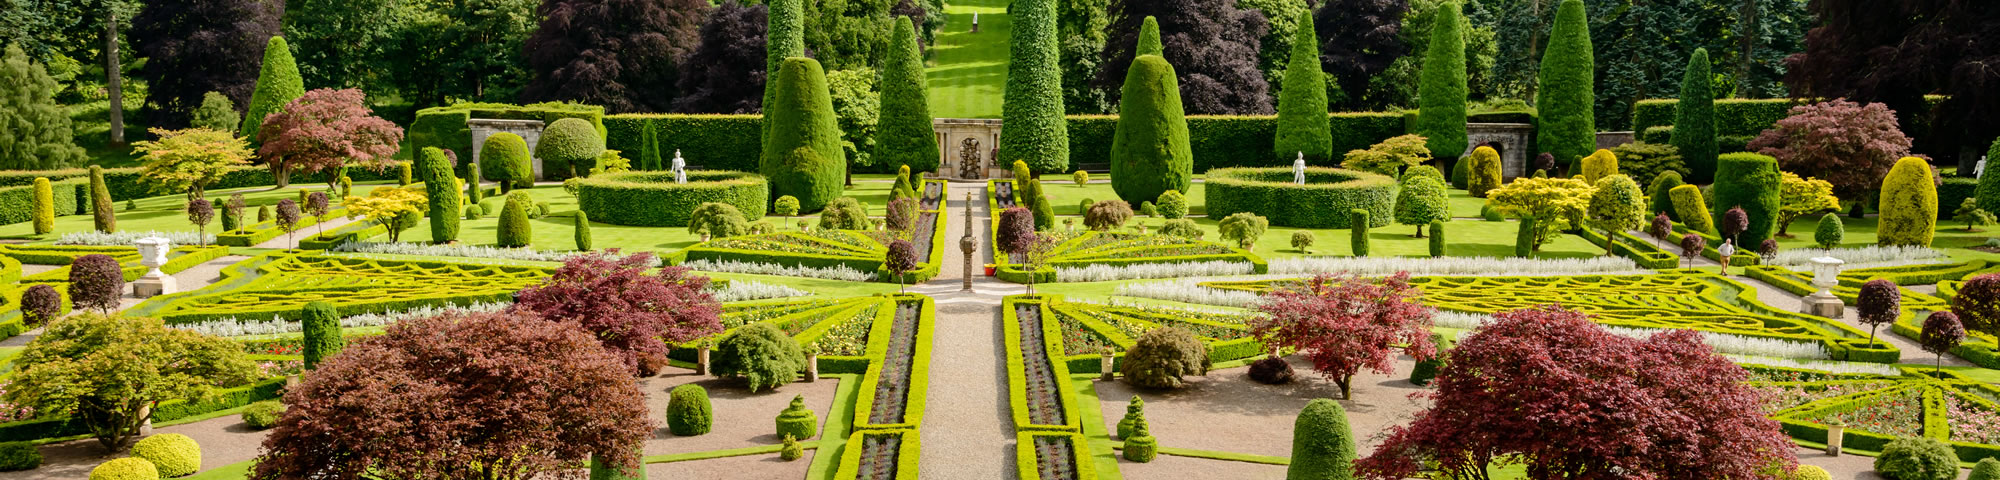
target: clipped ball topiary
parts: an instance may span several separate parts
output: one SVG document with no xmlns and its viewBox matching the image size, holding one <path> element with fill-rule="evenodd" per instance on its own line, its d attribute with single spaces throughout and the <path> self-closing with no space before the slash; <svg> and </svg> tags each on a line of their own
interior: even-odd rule
<svg viewBox="0 0 2000 480">
<path fill-rule="evenodd" d="M 522 183 L 533 184 L 532 162 L 527 145 L 523 138 L 513 133 L 500 132 L 488 137 L 480 150 L 478 162 L 480 172 L 486 180 L 498 182 L 503 192 L 508 192 Z"/>
<path fill-rule="evenodd" d="M 92 469 L 89 476 L 89 480 L 157 480 L 161 478 L 157 468 L 150 462 L 142 458 L 134 457 L 125 457 L 111 460 L 103 463 Z"/>
<path fill-rule="evenodd" d="M 1248 374 L 1251 379 L 1260 383 L 1276 385 L 1291 383 L 1295 378 L 1294 369 L 1286 360 L 1277 356 L 1268 356 L 1250 364 Z"/>
<path fill-rule="evenodd" d="M 718 376 L 743 378 L 747 381 L 752 392 L 765 388 L 774 388 L 791 382 L 804 367 L 804 357 L 797 342 L 778 328 L 767 323 L 753 323 L 738 330 L 722 340 L 715 351 L 713 373 Z"/>
<path fill-rule="evenodd" d="M 1906 437 L 1893 440 L 1884 447 L 1873 463 L 1874 470 L 1879 474 L 1892 480 L 1951 480 L 1957 478 L 1959 470 L 1959 458 L 1952 447 L 1936 439 L 1925 437 Z"/>
<path fill-rule="evenodd" d="M 1787 476 L 1788 480 L 1832 480 L 1831 474 L 1823 468 L 1814 465 L 1800 464 Z M 1972 480 L 1977 480 L 1980 478 L 1975 473 Z M 2000 466 L 2000 463 L 1996 463 L 1995 466 Z"/>
<path fill-rule="evenodd" d="M 1186 330 L 1175 327 L 1160 327 L 1144 332 L 1126 352 L 1120 373 L 1128 382 L 1141 387 L 1158 388 L 1178 388 L 1184 384 L 1181 377 L 1185 375 L 1205 375 L 1210 365 L 1206 346 L 1191 333 Z"/>
<path fill-rule="evenodd" d="M 1934 235 L 1938 213 L 1937 189 L 1930 166 L 1924 159 L 1913 157 L 1904 157 L 1894 165 L 1882 183 L 1878 208 L 1879 216 L 1878 245 L 1929 246 Z"/>
<path fill-rule="evenodd" d="M 1484 221 L 1495 222 L 1505 221 L 1505 216 L 1500 211 L 1489 204 L 1481 206 L 1480 216 Z"/>
<path fill-rule="evenodd" d="M 1312 399 L 1295 420 L 1293 447 L 1291 457 L 1293 461 L 1288 465 L 1286 479 L 1354 479 L 1352 465 L 1356 457 L 1356 448 L 1344 409 L 1336 402 L 1329 399 Z"/>
<path fill-rule="evenodd" d="M 484 212 L 480 205 L 476 205 L 467 206 L 464 212 L 464 219 L 469 220 L 478 220 L 484 217 Z"/>
<path fill-rule="evenodd" d="M 284 405 L 280 402 L 275 400 L 267 400 L 253 403 L 245 408 L 241 415 L 241 419 L 246 425 L 255 430 L 263 430 L 275 426 L 285 409 Z"/>
<path fill-rule="evenodd" d="M 1500 187 L 1502 181 L 1501 160 L 1497 151 L 1490 147 L 1482 146 L 1474 149 L 1473 153 L 1469 159 L 1470 164 L 1467 179 L 1467 188 L 1471 196 L 1484 199 L 1488 191 Z"/>
<path fill-rule="evenodd" d="M 1817 245 L 1821 248 L 1833 248 L 1838 246 L 1844 238 L 1844 225 L 1837 213 L 1827 213 L 1821 217 L 1816 226 L 1814 238 Z"/>
<path fill-rule="evenodd" d="M 201 468 L 201 450 L 196 441 L 186 435 L 171 433 L 153 435 L 140 440 L 132 446 L 132 455 L 146 460 L 154 465 L 161 477 L 178 477 L 193 474 Z"/>
<path fill-rule="evenodd" d="M 688 228 L 689 233 L 706 233 L 713 238 L 728 238 L 748 233 L 749 224 L 739 209 L 727 203 L 709 202 L 700 205 L 690 213 Z"/>
<path fill-rule="evenodd" d="M 809 439 L 816 435 L 818 421 L 815 413 L 806 407 L 802 395 L 796 395 L 786 409 L 779 414 L 775 420 L 776 432 L 779 436 L 800 439 Z"/>
<path fill-rule="evenodd" d="M 535 147 L 535 156 L 543 161 L 545 173 L 552 177 L 564 177 L 587 176 L 590 169 L 595 166 L 595 161 L 604 150 L 604 140 L 588 120 L 573 117 L 558 119 L 544 129 Z"/>
<path fill-rule="evenodd" d="M 39 468 L 43 462 L 43 458 L 39 452 L 38 446 L 33 443 L 24 441 L 0 443 L 0 471 L 13 471 L 28 470 Z"/>
<path fill-rule="evenodd" d="M 788 195 L 777 197 L 773 204 L 773 213 L 777 215 L 788 216 L 796 216 L 799 212 L 800 205 L 798 198 Z"/>
<path fill-rule="evenodd" d="M 1980 460 L 1971 470 L 1968 480 L 2000 480 L 2000 459 L 1989 457 Z M 1799 476 L 1795 473 L 1795 479 L 1802 480 L 1831 480 L 1830 476 L 1826 476 L 1822 468 L 1820 477 L 1809 479 Z M 1805 470 L 1803 464 L 1799 470 Z"/>
<path fill-rule="evenodd" d="M 1161 194 L 1156 201 L 1159 215 L 1166 219 L 1177 219 L 1184 218 L 1188 213 L 1188 207 L 1185 196 L 1178 190 L 1170 190 Z"/>
<path fill-rule="evenodd" d="M 712 426 L 712 408 L 709 397 L 705 389 L 698 385 L 684 384 L 671 389 L 666 415 L 668 428 L 671 433 L 678 436 L 694 436 L 708 433 Z"/>
</svg>

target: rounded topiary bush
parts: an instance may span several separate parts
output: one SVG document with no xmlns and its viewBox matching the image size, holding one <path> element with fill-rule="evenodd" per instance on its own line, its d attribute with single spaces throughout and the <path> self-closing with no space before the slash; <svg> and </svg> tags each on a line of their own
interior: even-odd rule
<svg viewBox="0 0 2000 480">
<path fill-rule="evenodd" d="M 491 135 L 485 141 L 480 150 L 478 162 L 480 172 L 486 180 L 499 182 L 504 189 L 510 189 L 524 182 L 532 185 L 533 179 L 532 163 L 527 144 L 523 138 L 515 134 L 502 132 Z"/>
<path fill-rule="evenodd" d="M 1387 226 L 1393 218 L 1397 188 L 1395 180 L 1383 175 L 1343 169 L 1309 167 L 1306 171 L 1306 184 L 1293 184 L 1293 170 L 1288 167 L 1274 168 L 1223 168 L 1210 170 L 1206 176 L 1204 197 L 1207 215 L 1218 220 L 1239 212 L 1250 212 L 1267 218 L 1272 225 L 1302 228 L 1350 228 L 1348 212 L 1354 209 L 1369 210 L 1370 227 Z"/>
<path fill-rule="evenodd" d="M 1696 185 L 1682 185 L 1669 190 L 1669 194 L 1675 209 L 1679 214 L 1680 220 L 1688 229 L 1704 233 L 1712 234 L 1716 232 L 1713 219 L 1704 200 L 1703 192 Z"/>
<path fill-rule="evenodd" d="M 1833 248 L 1839 245 L 1844 237 L 1844 224 L 1837 213 L 1827 213 L 1821 217 L 1816 226 L 1814 238 L 1817 245 L 1821 248 Z"/>
<path fill-rule="evenodd" d="M 795 340 L 776 327 L 766 323 L 753 323 L 724 338 L 716 348 L 712 369 L 715 375 L 720 376 L 745 378 L 753 392 L 763 388 L 774 388 L 793 381 L 797 374 L 804 369 L 804 356 Z"/>
<path fill-rule="evenodd" d="M 698 385 L 685 384 L 676 387 L 670 391 L 669 402 L 666 413 L 668 427 L 670 432 L 679 436 L 693 436 L 708 433 L 712 426 L 712 407 L 706 390 Z"/>
<path fill-rule="evenodd" d="M 43 459 L 37 446 L 31 442 L 17 441 L 0 443 L 0 471 L 15 471 L 36 469 L 41 466 Z"/>
<path fill-rule="evenodd" d="M 794 216 L 798 215 L 800 206 L 798 198 L 788 195 L 777 197 L 773 204 L 772 213 L 777 215 L 788 216 Z"/>
<path fill-rule="evenodd" d="M 788 408 L 780 413 L 775 421 L 777 435 L 781 437 L 789 436 L 796 439 L 807 439 L 816 435 L 818 421 L 815 413 L 804 405 L 803 397 L 800 395 L 793 398 Z"/>
<path fill-rule="evenodd" d="M 1170 220 L 1184 218 L 1188 213 L 1188 208 L 1185 197 L 1179 190 L 1170 190 L 1161 194 L 1156 200 L 1157 214 L 1163 218 Z"/>
<path fill-rule="evenodd" d="M 638 226 L 687 226 L 693 211 L 704 203 L 721 203 L 734 206 L 748 218 L 764 217 L 770 193 L 769 186 L 763 176 L 745 172 L 717 172 L 701 171 L 687 172 L 688 184 L 675 183 L 672 172 L 634 171 L 602 174 L 578 182 L 578 210 L 588 213 L 593 221 L 615 225 Z M 792 214 L 797 214 L 798 202 L 794 198 L 790 205 Z M 777 206 L 781 208 L 785 206 L 781 197 Z"/>
<path fill-rule="evenodd" d="M 1832 480 L 1831 474 L 1823 468 L 1812 465 L 1801 464 L 1788 475 L 1788 480 Z M 1980 477 L 1976 474 L 1977 470 L 1975 468 L 1975 473 L 1971 480 L 1979 480 Z M 2000 463 L 1996 463 L 1995 466 L 2000 466 Z"/>
<path fill-rule="evenodd" d="M 193 474 L 201 468 L 201 450 L 196 441 L 186 435 L 169 433 L 155 435 L 142 439 L 134 444 L 132 448 L 133 455 L 151 462 L 161 477 L 178 477 Z"/>
<path fill-rule="evenodd" d="M 1474 149 L 1472 155 L 1465 161 L 1469 163 L 1466 183 L 1469 194 L 1474 197 L 1484 198 L 1488 191 L 1500 187 L 1503 179 L 1501 159 L 1497 151 L 1490 147 L 1482 146 Z"/>
<path fill-rule="evenodd" d="M 702 204 L 692 212 L 687 226 L 690 233 L 705 233 L 714 238 L 723 238 L 732 237 L 748 233 L 749 223 L 739 209 L 729 204 L 712 202 Z"/>
<path fill-rule="evenodd" d="M 157 468 L 150 462 L 144 459 L 136 457 L 125 457 L 111 460 L 101 464 L 91 470 L 89 480 L 157 480 L 161 478 Z"/>
<path fill-rule="evenodd" d="M 1352 464 L 1358 454 L 1344 409 L 1336 401 L 1322 398 L 1310 401 L 1295 420 L 1292 460 L 1287 469 L 1287 479 L 1343 479 L 1352 478 Z"/>
<path fill-rule="evenodd" d="M 544 162 L 544 170 L 551 178 L 558 177 L 585 176 L 595 164 L 595 159 L 604 151 L 604 140 L 589 121 L 574 117 L 559 119 L 547 126 L 542 133 L 535 147 L 535 156 Z"/>
<path fill-rule="evenodd" d="M 1885 446 L 1874 462 L 1873 467 L 1877 473 L 1892 480 L 1951 480 L 1957 478 L 1959 467 L 1959 460 L 1953 448 L 1938 440 L 1926 437 L 1898 438 Z"/>
<path fill-rule="evenodd" d="M 1292 382 L 1295 378 L 1294 369 L 1287 361 L 1280 357 L 1274 356 L 1268 356 L 1250 364 L 1248 371 L 1249 377 L 1255 381 L 1266 384 L 1284 384 Z"/>
<path fill-rule="evenodd" d="M 1759 245 L 1777 232 L 1777 218 L 1781 206 L 1780 195 L 1781 175 L 1775 159 L 1765 155 L 1749 153 L 1733 153 L 1719 156 L 1713 192 L 1715 201 L 1707 206 L 1716 217 L 1733 208 L 1742 208 L 1748 217 L 1748 226 L 1735 239 L 1739 247 Z M 1927 184 L 1930 178 L 1927 173 L 1924 177 Z M 1935 208 L 1930 218 L 1935 218 Z"/>
<path fill-rule="evenodd" d="M 1191 184 L 1193 159 L 1188 129 L 1177 84 L 1174 67 L 1161 57 L 1146 55 L 1134 58 L 1124 80 L 1117 126 L 1113 138 L 1110 162 L 1112 187 L 1120 197 L 1130 203 L 1154 198 L 1168 190 L 1187 191 Z"/>
<path fill-rule="evenodd" d="M 1938 208 L 1937 188 L 1933 180 L 1932 169 L 1924 159 L 1913 157 L 1905 157 L 1897 162 L 1883 181 L 1878 208 L 1879 213 L 1878 244 L 1886 245 L 1929 246 L 1935 233 Z"/>
<path fill-rule="evenodd" d="M 1990 457 L 1980 460 L 1971 471 L 1968 480 L 2000 480 L 2000 459 Z M 1822 476 L 1812 479 L 1807 479 L 1800 477 L 1794 477 L 1800 480 L 1831 480 L 1829 476 Z"/>
<path fill-rule="evenodd" d="M 1672 220 L 1679 220 L 1679 213 L 1675 210 L 1670 193 L 1671 189 L 1684 184 L 1682 177 L 1677 171 L 1666 171 L 1660 173 L 1652 179 L 1647 190 L 1648 196 L 1648 211 L 1655 214 L 1665 212 Z"/>
<path fill-rule="evenodd" d="M 1182 375 L 1205 375 L 1210 365 L 1206 346 L 1186 330 L 1174 327 L 1158 327 L 1143 333 L 1127 351 L 1121 364 L 1121 374 L 1129 382 L 1138 386 L 1156 388 L 1177 388 L 1183 385 Z"/>
<path fill-rule="evenodd" d="M 251 403 L 242 413 L 241 417 L 244 423 L 251 428 L 257 430 L 267 429 L 275 426 L 285 409 L 281 402 L 274 400 Z"/>
</svg>

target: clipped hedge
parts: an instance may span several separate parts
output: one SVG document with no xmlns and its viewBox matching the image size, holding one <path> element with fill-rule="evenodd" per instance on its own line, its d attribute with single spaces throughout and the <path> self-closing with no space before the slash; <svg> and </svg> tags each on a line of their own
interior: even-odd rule
<svg viewBox="0 0 2000 480">
<path fill-rule="evenodd" d="M 457 105 L 427 108 L 417 111 L 415 119 L 406 130 L 411 151 L 420 151 L 424 148 L 434 147 L 452 150 L 462 159 L 469 158 L 473 149 L 471 132 L 465 123 L 471 118 L 490 119 L 540 120 L 545 126 L 563 118 L 581 118 L 591 123 L 601 138 L 607 133 L 603 106 L 562 103 L 542 103 L 522 106 L 496 103 L 464 103 Z"/>
<path fill-rule="evenodd" d="M 1289 166 L 1292 156 L 1281 160 L 1270 154 L 1276 148 L 1277 116 L 1240 116 L 1190 115 L 1185 118 L 1194 159 L 1193 170 L 1198 173 L 1218 168 L 1238 167 Z M 1385 139 L 1406 133 L 1402 114 L 1394 112 L 1344 112 L 1329 114 L 1333 151 L 1336 157 L 1349 150 L 1364 149 Z M 1100 164 L 1109 161 L 1118 115 L 1073 115 L 1068 117 L 1071 165 Z"/>
<path fill-rule="evenodd" d="M 656 147 L 662 158 L 662 169 L 669 168 L 672 152 L 680 151 L 688 164 L 710 170 L 755 171 L 761 151 L 762 115 L 619 114 L 605 117 L 603 121 L 607 132 L 607 148 L 627 152 L 643 152 L 644 130 L 649 127 L 655 131 Z"/>
<path fill-rule="evenodd" d="M 687 171 L 689 183 L 677 184 L 669 172 L 628 172 L 601 174 L 581 180 L 577 187 L 578 208 L 596 222 L 632 226 L 686 226 L 694 209 L 704 203 L 712 202 L 729 204 L 742 211 L 747 219 L 762 218 L 766 213 L 769 186 L 763 176 L 753 173 L 735 172 Z"/>
<path fill-rule="evenodd" d="M 894 472 L 894 479 L 918 479 L 921 455 L 921 440 L 917 429 L 895 429 L 893 430 L 872 430 L 856 431 L 849 436 L 841 452 L 835 474 L 832 478 L 855 478 L 859 477 L 864 447 L 863 443 L 870 437 L 896 437 L 899 441 L 895 455 L 895 466 L 889 470 Z"/>
<path fill-rule="evenodd" d="M 1367 210 L 1371 228 L 1385 226 L 1392 220 L 1396 190 L 1396 182 L 1387 176 L 1350 170 L 1319 167 L 1307 168 L 1307 184 L 1301 185 L 1291 183 L 1294 174 L 1290 168 L 1233 168 L 1210 171 L 1206 177 L 1204 198 L 1210 218 L 1220 219 L 1239 212 L 1250 212 L 1268 218 L 1272 225 L 1305 228 L 1350 228 L 1348 212 L 1357 209 Z"/>
<path fill-rule="evenodd" d="M 932 338 L 935 328 L 935 301 L 929 297 L 910 294 L 897 294 L 889 297 L 895 302 L 877 309 L 877 314 L 869 334 L 865 358 L 870 359 L 855 405 L 854 426 L 856 430 L 916 428 L 922 424 L 927 405 L 925 393 L 928 387 L 928 374 L 932 350 Z M 917 303 L 918 318 L 916 322 L 910 361 L 906 369 L 907 379 L 893 378 L 895 372 L 885 370 L 891 342 L 895 339 L 893 331 L 898 304 Z M 907 394 L 903 401 L 903 410 L 900 423 L 874 423 L 870 416 L 883 382 L 904 382 Z"/>
<path fill-rule="evenodd" d="M 1796 105 L 1792 99 L 1719 99 L 1712 102 L 1716 134 L 1720 137 L 1739 136 L 1754 137 L 1788 115 L 1789 109 Z M 1671 127 L 1675 122 L 1678 105 L 1677 99 L 1646 99 L 1634 103 L 1632 130 L 1643 133 L 1653 127 Z"/>
</svg>

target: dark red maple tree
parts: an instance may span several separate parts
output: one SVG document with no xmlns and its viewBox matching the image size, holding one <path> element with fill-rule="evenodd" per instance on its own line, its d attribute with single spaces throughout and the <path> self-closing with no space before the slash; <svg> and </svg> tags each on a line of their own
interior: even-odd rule
<svg viewBox="0 0 2000 480">
<path fill-rule="evenodd" d="M 1408 272 L 1400 272 L 1387 278 L 1371 278 L 1343 275 L 1320 274 L 1297 287 L 1282 289 L 1270 294 L 1258 308 L 1268 315 L 1250 321 L 1253 332 L 1268 345 L 1279 345 L 1295 348 L 1313 364 L 1313 369 L 1337 383 L 1344 398 L 1351 398 L 1351 378 L 1363 368 L 1386 374 L 1392 372 L 1394 353 L 1407 353 L 1421 362 L 1436 354 L 1430 336 L 1432 310 L 1419 302 L 1422 292 L 1408 283 Z"/>
<path fill-rule="evenodd" d="M 710 281 L 707 277 L 688 275 L 685 267 L 663 266 L 653 276 L 646 273 L 654 258 L 649 252 L 617 257 L 612 251 L 578 256 L 569 260 L 544 283 L 521 290 L 516 306 L 550 319 L 575 324 L 587 331 L 635 373 L 639 371 L 641 360 L 649 354 L 666 355 L 667 342 L 684 342 L 721 331 L 719 303 L 704 290 Z"/>
</svg>

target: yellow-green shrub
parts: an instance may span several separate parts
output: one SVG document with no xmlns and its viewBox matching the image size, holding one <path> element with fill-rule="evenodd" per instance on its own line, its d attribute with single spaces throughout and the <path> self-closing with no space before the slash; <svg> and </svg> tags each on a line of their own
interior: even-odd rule
<svg viewBox="0 0 2000 480">
<path fill-rule="evenodd" d="M 1882 245 L 1906 245 L 1929 246 L 1933 238 L 1937 215 L 1937 189 L 1934 183 L 1931 168 L 1925 160 L 1914 157 L 1904 157 L 1895 164 L 1884 179 L 1879 202 L 1880 221 L 1878 231 L 1878 243 Z"/>
<path fill-rule="evenodd" d="M 108 461 L 92 469 L 88 480 L 158 480 L 160 476 L 155 466 L 146 460 L 135 457 L 127 457 Z"/>
<path fill-rule="evenodd" d="M 201 450 L 196 441 L 186 435 L 169 433 L 155 435 L 142 439 L 132 446 L 132 452 L 136 457 L 144 459 L 154 466 L 161 477 L 177 477 L 193 474 L 201 468 Z"/>
<path fill-rule="evenodd" d="M 1582 169 L 1585 181 L 1593 185 L 1600 179 L 1613 175 L 1619 174 L 1618 158 L 1611 150 L 1600 149 L 1592 154 L 1582 159 Z"/>
<path fill-rule="evenodd" d="M 45 177 L 37 177 L 33 184 L 33 225 L 36 235 L 44 235 L 52 232 L 55 213 L 54 196 L 51 182 Z"/>
<path fill-rule="evenodd" d="M 1714 235 L 1714 224 L 1699 187 L 1692 185 L 1682 185 L 1671 189 L 1668 193 L 1675 210 L 1681 216 L 1681 220 L 1689 229 Z"/>
<path fill-rule="evenodd" d="M 1469 160 L 1471 164 L 1468 174 L 1467 182 L 1469 194 L 1474 197 L 1484 198 L 1487 192 L 1500 186 L 1502 179 L 1500 159 L 1498 152 L 1490 147 L 1483 146 L 1475 149 Z"/>
</svg>

